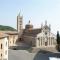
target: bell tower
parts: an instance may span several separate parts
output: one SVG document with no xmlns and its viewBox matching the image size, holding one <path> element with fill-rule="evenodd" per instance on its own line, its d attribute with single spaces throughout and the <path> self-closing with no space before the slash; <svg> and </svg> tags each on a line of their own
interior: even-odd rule
<svg viewBox="0 0 60 60">
<path fill-rule="evenodd" d="M 21 33 L 23 28 L 23 16 L 20 16 L 20 12 L 17 17 L 17 29 L 18 33 Z"/>
</svg>

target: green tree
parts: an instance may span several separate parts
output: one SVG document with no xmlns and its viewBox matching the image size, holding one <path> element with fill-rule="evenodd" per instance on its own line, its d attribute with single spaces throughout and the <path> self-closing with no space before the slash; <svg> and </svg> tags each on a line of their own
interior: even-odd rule
<svg viewBox="0 0 60 60">
<path fill-rule="evenodd" d="M 59 30 L 58 32 L 57 30 L 57 45 L 58 43 L 59 45 L 60 41 Z"/>
<path fill-rule="evenodd" d="M 59 31 L 57 31 L 57 46 L 56 47 L 59 52 L 60 50 L 60 38 Z"/>
</svg>

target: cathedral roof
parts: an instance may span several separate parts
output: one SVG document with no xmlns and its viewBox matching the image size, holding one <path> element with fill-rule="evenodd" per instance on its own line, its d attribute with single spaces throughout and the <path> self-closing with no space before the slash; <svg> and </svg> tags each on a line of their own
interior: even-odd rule
<svg viewBox="0 0 60 60">
<path fill-rule="evenodd" d="M 41 33 L 41 29 L 33 29 L 31 30 L 26 30 L 28 31 L 24 30 L 23 33 L 23 35 L 28 36 L 35 36 L 39 33 Z"/>
<path fill-rule="evenodd" d="M 31 24 L 30 19 L 28 23 L 25 27 L 25 29 L 33 29 L 33 25 Z"/>
<path fill-rule="evenodd" d="M 9 32 L 5 34 L 12 35 L 18 35 L 18 32 Z"/>
</svg>

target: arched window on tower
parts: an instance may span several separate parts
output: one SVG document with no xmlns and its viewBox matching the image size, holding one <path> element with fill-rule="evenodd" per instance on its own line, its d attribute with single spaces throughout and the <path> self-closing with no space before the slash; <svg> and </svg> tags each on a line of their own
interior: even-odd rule
<svg viewBox="0 0 60 60">
<path fill-rule="evenodd" d="M 6 41 L 6 45 L 7 47 L 7 43 Z"/>
<path fill-rule="evenodd" d="M 2 48 L 2 43 L 1 45 L 1 50 Z"/>
<path fill-rule="evenodd" d="M 40 38 L 38 36 L 39 43 L 39 47 L 40 45 Z"/>
<path fill-rule="evenodd" d="M 2 54 L 1 52 L 1 56 L 2 58 Z"/>
<path fill-rule="evenodd" d="M 14 45 L 14 41 L 13 39 L 13 43 Z"/>
</svg>

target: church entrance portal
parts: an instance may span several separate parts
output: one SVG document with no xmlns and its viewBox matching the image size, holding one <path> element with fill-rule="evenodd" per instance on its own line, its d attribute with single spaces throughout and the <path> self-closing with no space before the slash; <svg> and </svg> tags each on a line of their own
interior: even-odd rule
<svg viewBox="0 0 60 60">
<path fill-rule="evenodd" d="M 45 46 L 49 45 L 47 44 L 49 43 L 45 42 Z"/>
</svg>

